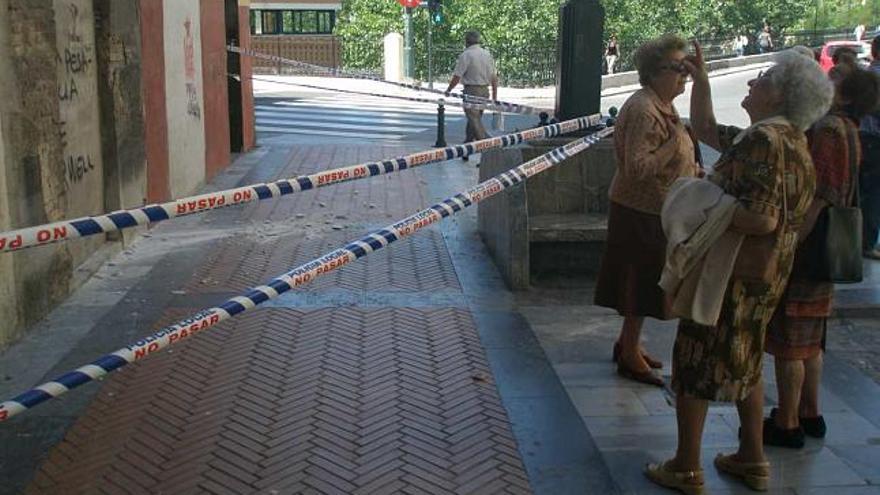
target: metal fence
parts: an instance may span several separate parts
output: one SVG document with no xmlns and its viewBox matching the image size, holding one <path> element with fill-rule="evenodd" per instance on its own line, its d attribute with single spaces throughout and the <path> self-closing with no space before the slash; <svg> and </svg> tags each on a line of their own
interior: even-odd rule
<svg viewBox="0 0 880 495">
<path fill-rule="evenodd" d="M 264 36 L 255 38 L 254 48 L 259 51 L 326 66 L 359 71 L 381 76 L 383 64 L 383 38 L 375 37 L 352 39 L 341 39 L 337 37 L 314 37 L 307 39 L 300 37 Z M 486 46 L 495 57 L 501 84 L 505 86 L 526 87 L 552 85 L 556 82 L 557 59 L 556 40 L 550 39 L 540 46 L 521 47 L 513 46 Z M 787 31 L 774 35 L 774 46 L 778 49 L 800 44 L 816 48 L 827 41 L 852 39 L 851 29 L 829 29 L 827 30 Z M 438 45 L 433 47 L 433 77 L 435 81 L 447 81 L 451 76 L 457 56 L 462 52 L 463 46 Z M 736 56 L 732 35 L 697 38 L 703 47 L 707 59 L 711 60 Z M 428 78 L 427 45 L 420 43 L 414 48 L 415 77 L 425 82 Z M 638 43 L 621 43 L 620 55 L 615 68 L 616 72 L 634 70 L 632 55 Z M 302 70 L 266 62 L 257 67 L 257 71 L 264 71 L 305 74 Z M 759 53 L 755 34 L 747 34 L 749 42 L 745 49 L 745 54 Z M 870 39 L 878 33 L 866 33 L 865 39 Z"/>
<path fill-rule="evenodd" d="M 325 67 L 334 68 L 340 67 L 342 63 L 341 43 L 338 37 L 330 35 L 256 35 L 251 37 L 251 48 L 255 51 Z M 253 62 L 254 73 L 307 74 L 303 69 L 285 65 L 276 62 L 255 58 Z M 381 53 L 379 62 L 381 66 Z"/>
</svg>

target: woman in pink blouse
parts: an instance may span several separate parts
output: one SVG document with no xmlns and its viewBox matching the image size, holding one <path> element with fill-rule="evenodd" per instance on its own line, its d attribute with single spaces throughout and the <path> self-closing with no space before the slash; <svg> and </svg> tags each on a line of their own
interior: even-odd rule
<svg viewBox="0 0 880 495">
<path fill-rule="evenodd" d="M 661 227 L 660 210 L 669 186 L 679 177 L 696 176 L 699 172 L 694 143 L 673 105 L 673 100 L 684 91 L 689 72 L 682 62 L 685 57 L 686 42 L 677 36 L 667 35 L 647 42 L 637 49 L 634 58 L 642 88 L 631 96 L 622 107 L 616 126 L 615 141 L 617 168 L 609 193 L 610 200 L 607 243 L 598 278 L 595 299 L 597 305 L 614 309 L 625 318 L 613 353 L 620 376 L 661 387 L 664 382 L 651 369 L 662 367 L 662 363 L 646 354 L 639 343 L 644 317 L 671 319 L 669 303 L 658 283 L 665 261 L 666 239 Z"/>
</svg>

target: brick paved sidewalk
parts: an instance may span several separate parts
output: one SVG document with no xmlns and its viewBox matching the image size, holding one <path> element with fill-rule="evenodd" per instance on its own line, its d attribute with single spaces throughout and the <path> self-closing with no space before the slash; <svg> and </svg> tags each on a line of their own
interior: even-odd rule
<svg viewBox="0 0 880 495">
<path fill-rule="evenodd" d="M 442 234 L 435 228 L 356 262 L 302 290 L 282 297 L 144 361 L 112 374 L 40 465 L 26 491 L 32 493 L 532 493 L 520 452 L 479 336 Z M 156 245 L 188 237 L 205 240 L 160 257 L 147 277 L 154 283 L 175 279 L 164 288 L 173 295 L 163 307 L 155 301 L 125 299 L 111 313 L 162 312 L 151 326 L 138 326 L 136 335 L 144 334 L 275 276 L 326 251 L 429 204 L 424 182 L 415 170 L 401 173 L 299 194 L 287 199 L 213 212 L 196 220 L 160 225 L 130 251 L 130 258 L 155 255 Z M 356 146 L 274 146 L 239 181 L 249 183 L 402 154 L 401 148 Z M 94 358 L 74 351 L 60 366 Z M 184 251 L 191 253 L 186 268 L 170 259 Z M 92 332 L 115 332 L 99 324 Z M 114 337 L 123 345 L 128 334 Z"/>
</svg>

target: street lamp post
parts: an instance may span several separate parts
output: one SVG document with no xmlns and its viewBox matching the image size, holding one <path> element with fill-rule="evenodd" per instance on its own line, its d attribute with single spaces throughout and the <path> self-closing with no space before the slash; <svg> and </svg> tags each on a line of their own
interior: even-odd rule
<svg viewBox="0 0 880 495">
<path fill-rule="evenodd" d="M 412 7 L 405 7 L 405 28 L 404 51 L 404 71 L 405 77 L 411 80 L 414 78 L 413 38 L 412 13 Z"/>
</svg>

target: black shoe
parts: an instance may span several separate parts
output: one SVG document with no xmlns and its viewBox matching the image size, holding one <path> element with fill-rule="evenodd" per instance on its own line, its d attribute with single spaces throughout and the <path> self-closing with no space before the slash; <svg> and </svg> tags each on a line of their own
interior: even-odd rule
<svg viewBox="0 0 880 495">
<path fill-rule="evenodd" d="M 798 449 L 803 448 L 805 440 L 803 428 L 799 427 L 791 429 L 784 429 L 777 426 L 774 419 L 770 418 L 765 418 L 763 425 L 763 444 L 768 445 L 775 446 Z"/>
<path fill-rule="evenodd" d="M 826 424 L 822 415 L 814 418 L 799 418 L 800 424 L 805 434 L 815 438 L 824 438 L 827 430 Z"/>
<path fill-rule="evenodd" d="M 812 418 L 799 417 L 799 423 L 805 434 L 815 438 L 824 438 L 827 431 L 827 427 L 822 415 Z M 770 419 L 775 419 L 777 412 L 777 408 L 772 408 L 770 415 Z"/>
<path fill-rule="evenodd" d="M 469 161 L 469 157 L 466 155 L 461 157 L 461 160 L 466 162 Z"/>
</svg>

